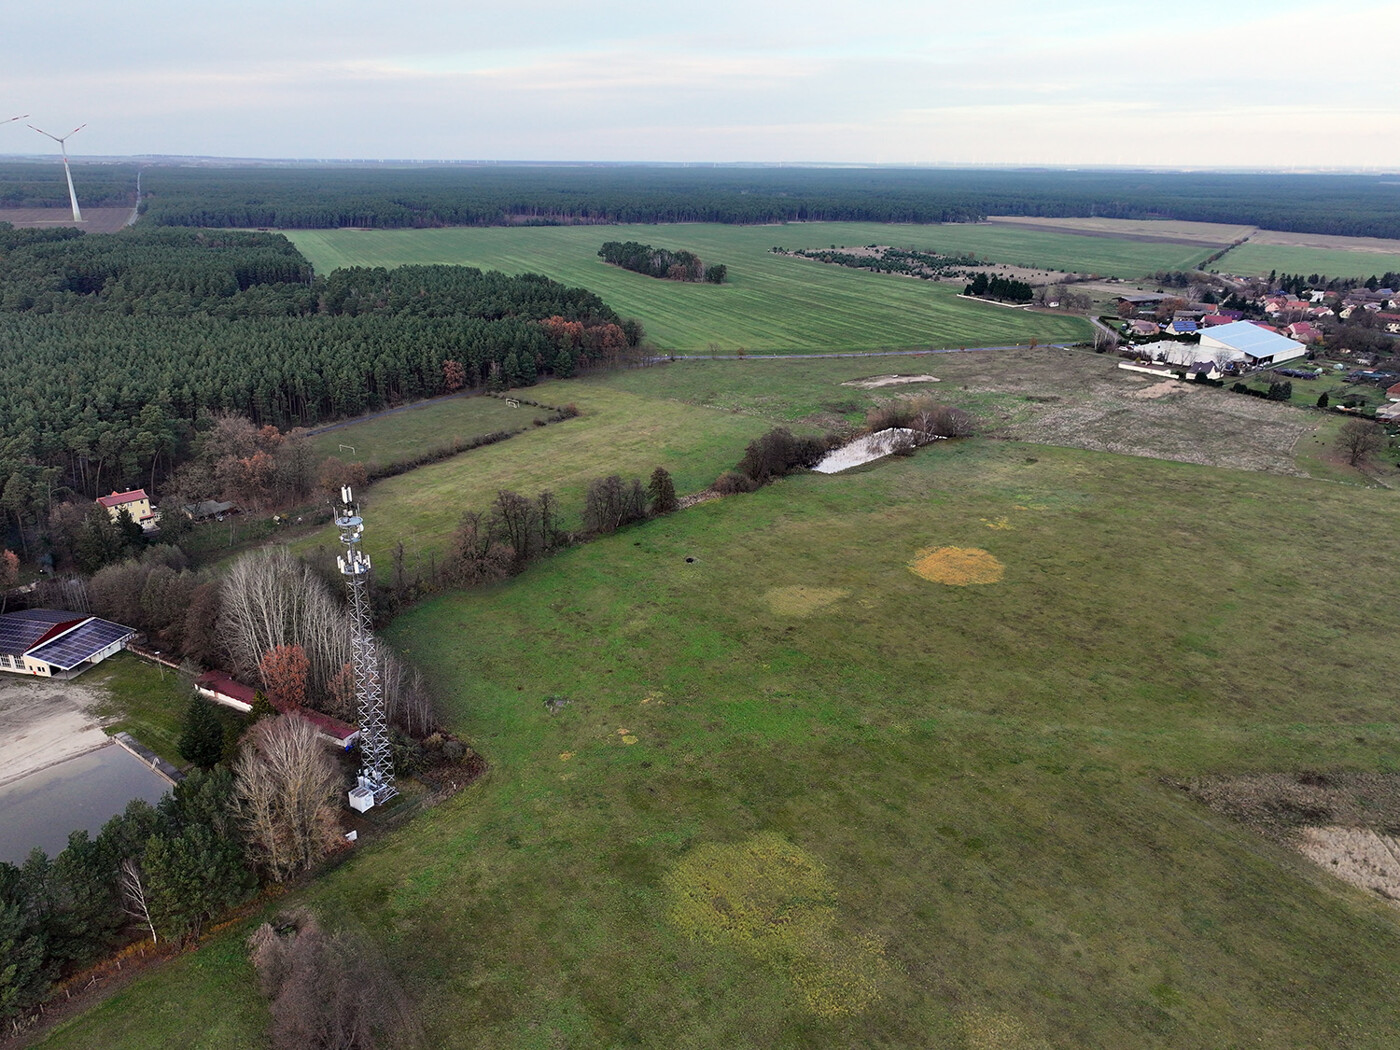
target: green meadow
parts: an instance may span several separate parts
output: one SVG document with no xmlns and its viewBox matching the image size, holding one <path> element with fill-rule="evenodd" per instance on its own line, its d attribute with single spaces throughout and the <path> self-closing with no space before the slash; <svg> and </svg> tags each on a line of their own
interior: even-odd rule
<svg viewBox="0 0 1400 1050">
<path fill-rule="evenodd" d="M 580 417 L 542 427 L 530 426 L 507 441 L 479 448 L 376 483 L 364 493 L 366 551 L 386 565 L 396 542 L 403 542 L 421 572 L 429 569 L 428 559 L 440 559 L 464 510 L 487 512 L 499 489 L 511 489 L 531 498 L 546 489 L 558 496 L 563 528 L 579 528 L 584 493 L 590 481 L 613 473 L 645 482 L 656 466 L 670 470 L 680 494 L 703 489 L 740 457 L 746 444 L 770 428 L 764 420 L 752 416 L 626 393 L 598 380 L 550 381 L 517 393 L 548 404 L 575 403 Z M 512 410 L 493 398 L 445 400 L 419 410 L 413 426 L 460 425 L 464 434 L 491 424 L 475 422 L 477 405 L 494 422 L 502 412 L 527 421 L 544 412 L 527 405 Z M 413 447 L 393 435 L 401 415 L 393 415 L 343 428 L 326 436 L 360 448 L 362 443 L 389 459 L 403 458 Z M 294 545 L 302 552 L 337 544 L 335 528 L 329 525 Z"/>
<path fill-rule="evenodd" d="M 1271 272 L 1308 275 L 1317 274 L 1335 278 L 1366 278 L 1400 270 L 1400 242 L 1393 242 L 1397 250 L 1391 253 L 1288 245 L 1255 244 L 1250 242 L 1233 249 L 1210 266 L 1212 270 L 1249 275 L 1266 276 Z"/>
<path fill-rule="evenodd" d="M 371 935 L 420 1007 L 428 1046 L 487 1048 L 613 1047 L 1391 1047 L 1400 1021 L 1400 913 L 1195 803 L 1179 786 L 1195 775 L 1268 770 L 1397 771 L 1400 740 L 1385 654 L 1400 625 L 1391 595 L 1400 572 L 1386 545 L 1338 539 L 1385 535 L 1396 512 L 1392 492 L 974 437 L 836 476 L 795 476 L 751 495 L 717 500 L 561 553 L 496 588 L 444 595 L 396 618 L 387 638 L 436 683 L 445 720 L 490 760 L 484 779 L 359 853 L 289 899 Z M 53 1032 L 43 1047 L 257 1046 L 266 1019 L 239 947 L 244 923 Z M 1347 572 L 1296 553 L 1346 544 Z M 983 583 L 939 582 L 934 568 L 987 569 Z"/>
<path fill-rule="evenodd" d="M 376 418 L 355 421 L 352 426 L 340 425 L 324 429 L 308 440 L 318 460 L 333 455 L 349 462 L 362 462 L 372 471 L 410 460 L 417 456 L 441 449 L 449 449 L 496 432 L 515 432 L 532 426 L 535 418 L 544 418 L 551 414 L 549 410 L 527 405 L 512 409 L 504 400 L 483 396 L 437 398 L 381 414 Z M 542 399 L 527 393 L 533 401 Z"/>
<path fill-rule="evenodd" d="M 657 348 L 679 352 L 793 352 L 976 346 L 1079 340 L 1091 333 L 1081 318 L 1021 311 L 958 299 L 962 286 L 859 271 L 771 253 L 774 245 L 790 249 L 877 243 L 948 252 L 970 252 L 1003 264 L 1058 268 L 1135 278 L 1149 272 L 1195 265 L 1209 253 L 1209 247 L 1139 242 L 983 225 L 915 226 L 845 223 L 742 227 L 710 224 L 505 228 L 459 228 L 415 231 L 293 230 L 287 234 L 320 272 L 351 265 L 392 266 L 420 263 L 463 264 L 515 273 L 535 272 L 594 291 L 619 313 L 640 319 Z M 625 239 L 694 251 L 705 261 L 726 263 L 730 278 L 721 287 L 661 281 L 607 265 L 595 255 L 603 241 Z"/>
</svg>

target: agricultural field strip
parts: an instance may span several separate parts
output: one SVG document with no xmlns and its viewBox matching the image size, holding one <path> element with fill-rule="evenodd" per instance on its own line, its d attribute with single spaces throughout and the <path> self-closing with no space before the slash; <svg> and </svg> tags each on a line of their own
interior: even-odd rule
<svg viewBox="0 0 1400 1050">
<path fill-rule="evenodd" d="M 1130 276 L 1199 262 L 1207 251 L 1190 246 L 1132 244 L 1030 231 L 999 231 L 987 226 L 884 226 L 873 224 L 797 224 L 785 226 L 731 227 L 698 224 L 663 227 L 570 227 L 404 231 L 310 231 L 290 234 L 320 271 L 344 265 L 399 265 L 411 262 L 461 263 L 516 272 L 536 271 L 592 289 L 622 313 L 640 318 L 658 347 L 688 352 L 704 351 L 712 344 L 729 353 L 742 346 L 752 352 L 930 346 L 951 347 L 1081 339 L 1088 333 L 1078 318 L 1049 315 L 1033 316 L 956 299 L 960 287 L 856 271 L 771 254 L 770 247 L 824 247 L 828 244 L 894 243 L 927 250 L 970 251 L 1008 263 L 1097 268 Z M 708 261 L 725 262 L 731 276 L 724 286 L 677 285 L 618 270 L 596 258 L 597 247 L 605 238 L 623 236 L 689 249 Z"/>
</svg>

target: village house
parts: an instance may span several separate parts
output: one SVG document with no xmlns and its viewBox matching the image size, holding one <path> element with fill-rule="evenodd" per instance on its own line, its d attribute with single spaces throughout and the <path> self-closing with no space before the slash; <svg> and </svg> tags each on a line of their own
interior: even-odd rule
<svg viewBox="0 0 1400 1050">
<path fill-rule="evenodd" d="M 125 509 L 133 520 L 146 532 L 156 529 L 159 518 L 159 512 L 151 506 L 149 498 L 143 488 L 122 492 L 113 491 L 110 496 L 98 497 L 97 502 L 105 508 L 113 522 L 118 522 L 121 510 Z"/>
</svg>

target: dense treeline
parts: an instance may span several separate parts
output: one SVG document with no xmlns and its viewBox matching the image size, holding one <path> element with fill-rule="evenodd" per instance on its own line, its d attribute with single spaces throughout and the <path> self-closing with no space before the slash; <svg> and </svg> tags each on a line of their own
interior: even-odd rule
<svg viewBox="0 0 1400 1050">
<path fill-rule="evenodd" d="M 886 246 L 868 245 L 862 253 L 843 249 L 798 249 L 790 252 L 780 246 L 769 249 L 776 254 L 789 254 L 825 263 L 866 270 L 871 272 L 899 274 L 928 279 L 945 276 L 954 277 L 962 275 L 968 268 L 980 265 L 980 260 L 970 255 L 947 255 Z"/>
<path fill-rule="evenodd" d="M 649 166 L 380 166 L 192 167 L 153 165 L 142 167 L 147 222 L 169 226 L 322 228 L 355 227 L 404 228 L 469 225 L 678 222 L 763 223 L 796 221 L 971 222 L 992 214 L 1064 217 L 1164 218 L 1255 225 L 1276 230 L 1400 238 L 1400 184 L 1381 175 L 1353 175 L 895 169 L 700 168 Z M 0 163 L 0 206 L 67 206 L 66 188 L 57 170 L 41 163 Z M 74 165 L 80 201 L 85 205 L 130 204 L 134 191 L 134 166 Z"/>
<path fill-rule="evenodd" d="M 659 248 L 633 241 L 622 242 L 610 241 L 604 243 L 597 253 L 605 262 L 638 273 L 656 278 L 692 282 L 723 283 L 728 269 L 723 263 L 706 267 L 698 256 L 688 251 Z"/>
<path fill-rule="evenodd" d="M 234 413 L 257 425 L 291 429 L 467 387 L 530 385 L 543 373 L 567 376 L 592 363 L 612 359 L 642 338 L 641 326 L 618 318 L 595 294 L 530 274 L 515 276 L 451 266 L 344 269 L 321 279 L 281 234 L 158 229 L 95 237 L 64 229 L 40 231 L 0 229 L 0 516 L 15 548 L 28 551 L 29 538 L 65 498 L 86 499 L 117 488 L 158 485 L 180 462 L 190 460 L 221 413 Z"/>
<path fill-rule="evenodd" d="M 0 1018 L 10 1019 L 43 1001 L 55 982 L 91 964 L 135 935 L 160 943 L 197 937 L 206 921 L 251 896 L 257 885 L 248 844 L 236 814 L 233 777 L 227 769 L 193 773 L 155 807 L 136 799 L 93 840 L 85 831 L 75 832 L 55 860 L 36 849 L 22 867 L 0 862 L 0 943 L 4 948 L 0 970 Z"/>
<path fill-rule="evenodd" d="M 67 184 L 60 160 L 56 157 L 52 160 L 36 161 L 8 161 L 0 164 L 0 208 L 26 208 L 49 207 L 68 209 L 70 205 Z M 103 164 L 74 163 L 71 167 L 81 207 L 131 207 L 135 202 L 137 173 L 141 166 L 135 163 Z"/>
<path fill-rule="evenodd" d="M 989 276 L 986 272 L 977 274 L 970 283 L 965 286 L 964 295 L 989 298 L 1018 303 L 1026 303 L 1032 300 L 1034 291 L 1028 282 L 997 276 Z"/>
<path fill-rule="evenodd" d="M 1254 225 L 1297 232 L 1400 237 L 1400 185 L 1380 175 L 1336 175 L 896 169 L 710 168 L 647 166 L 390 166 L 183 167 L 155 165 L 142 169 L 148 221 L 157 225 L 312 228 L 584 223 L 858 221 L 923 223 L 973 221 L 992 214 L 1070 217 L 1166 218 Z M 41 165 L 0 165 L 0 183 L 51 179 Z M 81 201 L 89 203 L 88 182 L 98 173 L 114 178 L 116 169 L 75 166 Z M 62 190 L 59 179 L 46 192 Z"/>
</svg>

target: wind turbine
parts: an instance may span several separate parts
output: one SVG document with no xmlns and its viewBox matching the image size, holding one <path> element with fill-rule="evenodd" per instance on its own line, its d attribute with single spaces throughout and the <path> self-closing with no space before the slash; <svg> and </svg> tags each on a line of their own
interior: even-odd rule
<svg viewBox="0 0 1400 1050">
<path fill-rule="evenodd" d="M 55 136 L 32 125 L 27 125 L 33 130 L 59 143 L 62 151 L 64 168 L 71 201 L 73 220 L 78 223 L 83 221 L 79 207 L 69 167 L 69 162 L 66 152 L 66 139 L 86 127 L 85 123 L 62 137 Z"/>
<path fill-rule="evenodd" d="M 5 124 L 9 123 L 23 119 L 28 116 L 26 113 L 25 115 L 21 115 L 10 118 L 8 120 L 0 122 Z"/>
</svg>

